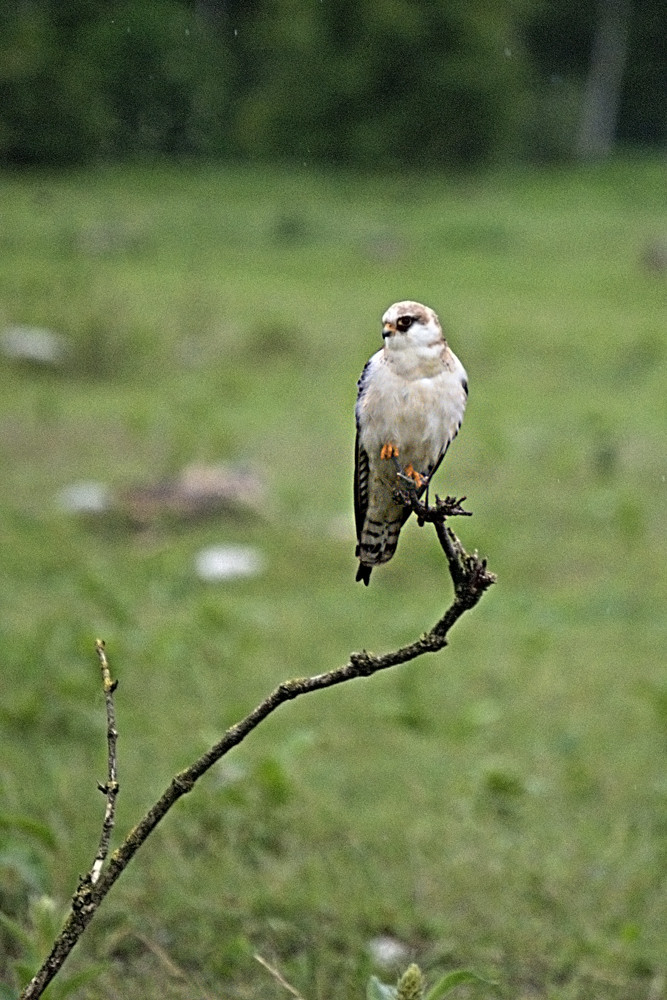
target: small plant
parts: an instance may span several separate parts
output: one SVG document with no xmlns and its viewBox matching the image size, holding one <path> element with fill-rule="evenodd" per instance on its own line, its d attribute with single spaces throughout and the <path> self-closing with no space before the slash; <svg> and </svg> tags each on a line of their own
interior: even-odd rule
<svg viewBox="0 0 667 1000">
<path fill-rule="evenodd" d="M 367 988 L 367 1000 L 439 1000 L 458 986 L 465 984 L 475 984 L 482 985 L 492 988 L 495 992 L 496 984 L 469 970 L 455 970 L 444 975 L 429 991 L 425 992 L 426 986 L 423 974 L 417 965 L 412 963 L 399 978 L 397 985 L 384 984 L 375 976 L 370 977 Z"/>
</svg>

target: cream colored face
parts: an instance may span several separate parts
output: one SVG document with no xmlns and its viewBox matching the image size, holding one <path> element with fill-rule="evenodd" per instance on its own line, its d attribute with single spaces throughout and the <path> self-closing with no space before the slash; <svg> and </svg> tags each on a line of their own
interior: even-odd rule
<svg viewBox="0 0 667 1000">
<path fill-rule="evenodd" d="M 414 301 L 407 300 L 393 304 L 387 310 L 382 319 L 382 334 L 384 339 L 403 334 L 416 341 L 431 340 L 438 340 L 443 336 L 439 320 L 435 312 L 427 306 Z"/>
</svg>

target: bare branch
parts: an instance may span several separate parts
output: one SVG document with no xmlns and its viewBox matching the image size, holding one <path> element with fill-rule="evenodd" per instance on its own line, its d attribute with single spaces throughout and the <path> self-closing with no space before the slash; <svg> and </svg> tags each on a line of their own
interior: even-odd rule
<svg viewBox="0 0 667 1000">
<path fill-rule="evenodd" d="M 107 721 L 108 769 L 106 783 L 97 786 L 106 796 L 106 808 L 98 850 L 88 877 L 91 885 L 97 884 L 107 856 L 110 840 L 115 821 L 115 808 L 119 787 L 117 779 L 117 735 L 113 696 L 118 683 L 112 680 L 106 655 L 104 641 L 98 638 L 95 645 L 100 664 L 105 698 Z"/>
<path fill-rule="evenodd" d="M 446 556 L 454 587 L 454 601 L 431 630 L 415 641 L 394 651 L 379 655 L 363 651 L 352 654 L 346 664 L 325 673 L 284 681 L 246 717 L 228 729 L 219 741 L 189 767 L 175 775 L 161 796 L 105 862 L 113 820 L 113 805 L 118 789 L 116 777 L 115 748 L 116 735 L 111 698 L 115 686 L 110 677 L 103 644 L 98 641 L 96 648 L 102 667 L 107 703 L 109 754 L 109 781 L 106 787 L 107 809 L 100 847 L 90 873 L 81 880 L 73 897 L 69 916 L 42 967 L 22 993 L 20 1000 L 32 1000 L 40 996 L 61 967 L 111 888 L 144 842 L 175 803 L 193 788 L 199 778 L 258 726 L 281 705 L 302 695 L 334 686 L 358 678 L 369 677 L 378 672 L 412 660 L 428 652 L 437 652 L 446 646 L 449 631 L 462 615 L 477 604 L 483 594 L 496 580 L 476 554 L 467 555 L 456 535 L 445 524 L 446 517 L 466 513 L 454 498 L 436 499 L 436 507 L 421 505 L 413 489 L 404 502 L 424 520 L 434 523 L 438 538 Z"/>
<path fill-rule="evenodd" d="M 443 499 L 436 495 L 435 500 L 435 506 L 431 507 L 421 502 L 416 488 L 412 480 L 407 479 L 396 491 L 397 498 L 416 515 L 420 526 L 426 523 L 442 524 L 447 517 L 458 516 L 472 516 L 472 512 L 465 510 L 461 505 L 466 499 L 465 495 L 459 499 L 449 496 Z"/>
</svg>

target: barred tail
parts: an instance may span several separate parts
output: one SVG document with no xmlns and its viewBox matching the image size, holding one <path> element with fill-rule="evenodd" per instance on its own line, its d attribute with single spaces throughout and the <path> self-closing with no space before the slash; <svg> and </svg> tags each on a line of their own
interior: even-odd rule
<svg viewBox="0 0 667 1000">
<path fill-rule="evenodd" d="M 388 562 L 393 556 L 396 550 L 400 531 L 403 523 L 401 519 L 381 522 L 368 517 L 363 526 L 357 551 L 357 555 L 360 560 L 360 564 L 357 572 L 356 580 L 368 585 L 372 568 L 377 565 Z"/>
</svg>

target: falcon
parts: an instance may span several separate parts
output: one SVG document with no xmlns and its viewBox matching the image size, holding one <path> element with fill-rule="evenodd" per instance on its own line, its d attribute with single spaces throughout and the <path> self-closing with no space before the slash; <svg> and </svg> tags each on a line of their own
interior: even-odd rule
<svg viewBox="0 0 667 1000">
<path fill-rule="evenodd" d="M 399 534 L 410 513 L 395 494 L 402 481 L 412 480 L 419 496 L 423 494 L 461 425 L 468 394 L 467 376 L 462 364 L 446 343 L 437 314 L 430 308 L 415 301 L 402 301 L 391 305 L 382 318 L 383 346 L 366 364 L 357 385 L 354 499 L 357 540 L 356 556 L 359 560 L 356 580 L 368 585 L 373 567 L 391 560 L 396 550 Z"/>
</svg>

